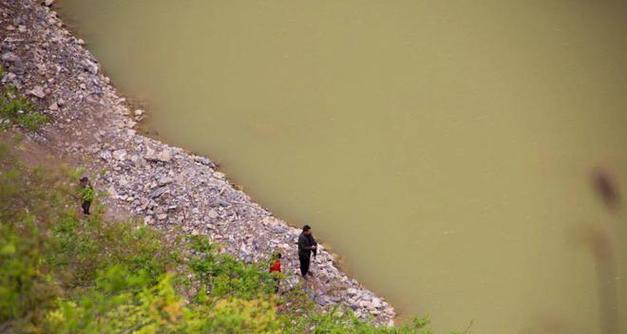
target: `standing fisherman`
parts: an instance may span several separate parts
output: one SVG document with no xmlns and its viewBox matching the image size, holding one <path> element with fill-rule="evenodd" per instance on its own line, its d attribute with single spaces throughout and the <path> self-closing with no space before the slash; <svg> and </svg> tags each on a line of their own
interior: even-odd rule
<svg viewBox="0 0 627 334">
<path fill-rule="evenodd" d="M 88 177 L 84 176 L 80 180 L 81 194 L 82 206 L 83 214 L 88 215 L 90 214 L 90 207 L 92 202 L 94 198 L 94 190 L 92 186 L 89 181 Z"/>
<path fill-rule="evenodd" d="M 305 225 L 298 239 L 298 252 L 300 263 L 300 270 L 303 277 L 307 279 L 306 275 L 313 276 L 309 271 L 311 254 L 313 251 L 314 257 L 317 255 L 317 244 L 311 232 L 311 228 L 309 225 Z"/>
</svg>

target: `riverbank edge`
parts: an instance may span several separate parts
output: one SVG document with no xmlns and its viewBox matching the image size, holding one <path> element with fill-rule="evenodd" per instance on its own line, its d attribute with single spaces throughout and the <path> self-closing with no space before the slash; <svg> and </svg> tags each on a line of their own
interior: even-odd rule
<svg viewBox="0 0 627 334">
<path fill-rule="evenodd" d="M 123 216 L 137 217 L 147 224 L 160 228 L 173 236 L 179 233 L 208 235 L 210 239 L 223 246 L 223 250 L 249 262 L 266 260 L 272 252 L 281 251 L 284 255 L 284 270 L 287 275 L 283 288 L 293 288 L 299 281 L 297 252 L 295 243 L 300 230 L 273 216 L 271 212 L 253 201 L 250 197 L 232 185 L 211 160 L 138 133 L 135 129 L 143 114 L 130 109 L 125 98 L 119 96 L 110 79 L 104 75 L 98 62 L 85 47 L 85 43 L 68 30 L 55 11 L 46 5 L 52 5 L 53 1 L 7 0 L 0 5 L 1 62 L 6 71 L 3 81 L 14 85 L 53 120 L 32 137 L 63 159 L 74 161 L 83 166 L 97 188 L 107 194 L 103 201 Z M 361 318 L 372 318 L 375 323 L 392 325 L 397 314 L 392 306 L 338 268 L 335 256 L 322 247 L 312 265 L 315 277 L 306 284 L 310 296 L 319 305 L 326 308 L 343 305 L 353 310 Z"/>
</svg>

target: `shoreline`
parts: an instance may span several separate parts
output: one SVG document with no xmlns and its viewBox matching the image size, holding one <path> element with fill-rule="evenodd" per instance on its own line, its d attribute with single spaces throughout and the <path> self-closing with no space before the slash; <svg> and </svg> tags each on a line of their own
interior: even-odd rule
<svg viewBox="0 0 627 334">
<path fill-rule="evenodd" d="M 102 71 L 98 62 L 85 47 L 85 42 L 75 37 L 66 27 L 53 9 L 34 0 L 7 0 L 0 5 L 1 61 L 6 71 L 3 82 L 13 84 L 53 120 L 32 138 L 46 145 L 50 150 L 64 159 L 80 162 L 98 190 L 109 194 L 102 201 L 128 218 L 135 217 L 174 236 L 178 233 L 207 235 L 225 251 L 249 262 L 265 260 L 277 249 L 284 254 L 284 266 L 287 277 L 283 284 L 284 289 L 294 287 L 300 282 L 295 243 L 300 230 L 273 215 L 230 182 L 211 160 L 146 136 L 136 129 L 143 115 L 130 109 L 125 98 L 121 97 Z M 322 243 L 317 258 L 311 262 L 315 277 L 307 286 L 307 292 L 318 305 L 327 308 L 340 304 L 350 308 L 363 320 L 371 316 L 376 324 L 392 325 L 397 314 L 391 305 L 342 271 L 337 256 L 327 251 Z M 52 5 L 53 1 L 46 0 L 45 4 Z"/>
</svg>

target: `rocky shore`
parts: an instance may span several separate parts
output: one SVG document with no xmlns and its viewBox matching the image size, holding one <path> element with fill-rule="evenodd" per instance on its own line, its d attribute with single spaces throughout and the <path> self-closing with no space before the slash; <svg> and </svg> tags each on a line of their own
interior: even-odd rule
<svg viewBox="0 0 627 334">
<path fill-rule="evenodd" d="M 53 1 L 5 0 L 0 3 L 0 46 L 1 62 L 6 72 L 2 80 L 15 86 L 53 120 L 32 136 L 60 157 L 83 166 L 98 190 L 106 193 L 103 200 L 111 207 L 171 233 L 204 234 L 223 246 L 224 250 L 246 261 L 257 261 L 265 259 L 273 252 L 279 250 L 284 254 L 284 270 L 288 276 L 283 288 L 294 287 L 299 281 L 296 242 L 299 230 L 274 217 L 271 212 L 252 201 L 250 197 L 235 188 L 208 158 L 195 155 L 138 133 L 134 128 L 144 115 L 143 111 L 130 109 L 125 99 L 120 97 L 102 71 L 98 62 L 85 47 L 83 40 L 77 38 L 69 31 L 51 8 Z M 362 318 L 372 317 L 379 324 L 392 324 L 396 313 L 389 304 L 338 269 L 334 256 L 322 248 L 312 264 L 315 278 L 306 284 L 310 296 L 322 307 L 331 307 L 340 303 L 352 309 Z"/>
</svg>

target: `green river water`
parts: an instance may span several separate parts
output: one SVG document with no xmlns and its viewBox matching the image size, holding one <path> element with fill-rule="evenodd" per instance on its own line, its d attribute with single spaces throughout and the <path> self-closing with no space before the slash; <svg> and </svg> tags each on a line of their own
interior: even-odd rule
<svg viewBox="0 0 627 334">
<path fill-rule="evenodd" d="M 610 173 L 618 185 L 627 186 L 627 3 L 616 1 L 444 1 L 432 0 L 360 1 L 68 0 L 58 3 L 63 17 L 91 49 L 122 93 L 145 103 L 149 115 L 146 127 L 165 141 L 216 159 L 229 176 L 262 204 L 293 225 L 311 224 L 316 235 L 344 258 L 345 267 L 354 277 L 393 303 L 404 316 L 429 314 L 437 330 L 464 329 L 472 322 L 471 333 L 601 333 L 601 316 L 614 312 L 620 321 L 620 333 L 627 333 L 627 220 L 623 208 L 611 214 L 591 188 L 591 172 L 599 166 Z M 616 254 L 606 261 L 616 268 L 608 271 L 592 256 L 588 242 L 591 229 L 608 235 L 606 242 Z M 614 311 L 603 311 L 606 299 L 616 299 Z"/>
</svg>

